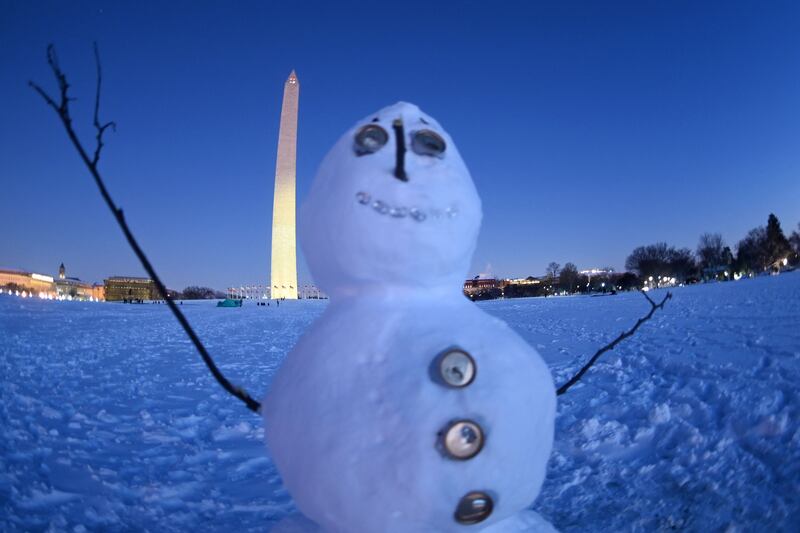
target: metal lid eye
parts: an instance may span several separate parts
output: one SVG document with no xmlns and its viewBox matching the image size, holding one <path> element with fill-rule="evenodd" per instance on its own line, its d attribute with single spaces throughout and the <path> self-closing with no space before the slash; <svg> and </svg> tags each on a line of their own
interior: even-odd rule
<svg viewBox="0 0 800 533">
<path fill-rule="evenodd" d="M 458 460 L 467 460 L 477 455 L 481 450 L 484 444 L 484 434 L 480 426 L 475 422 L 468 420 L 459 420 L 452 423 L 441 432 L 441 445 L 445 452 L 450 458 Z"/>
<path fill-rule="evenodd" d="M 475 377 L 476 373 L 476 367 L 475 362 L 471 356 L 464 350 L 457 348 L 451 348 L 440 354 L 434 363 L 436 367 L 434 376 L 437 382 L 456 388 L 461 388 L 471 384 Z"/>
<path fill-rule="evenodd" d="M 493 502 L 491 497 L 487 493 L 475 491 L 469 493 L 462 497 L 457 506 L 454 517 L 457 522 L 464 525 L 475 524 L 483 521 L 491 515 L 493 508 Z"/>
<path fill-rule="evenodd" d="M 388 142 L 388 133 L 381 127 L 374 124 L 370 124 L 361 128 L 355 136 L 354 143 L 355 152 L 358 156 L 370 154 L 376 152 Z"/>
<path fill-rule="evenodd" d="M 412 149 L 416 154 L 437 157 L 442 157 L 446 148 L 446 144 L 443 138 L 438 134 L 430 130 L 425 129 L 414 132 L 412 136 Z"/>
</svg>

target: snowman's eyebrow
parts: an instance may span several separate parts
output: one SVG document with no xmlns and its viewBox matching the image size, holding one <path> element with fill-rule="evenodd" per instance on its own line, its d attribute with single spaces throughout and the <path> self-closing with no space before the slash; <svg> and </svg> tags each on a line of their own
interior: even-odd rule
<svg viewBox="0 0 800 533">
<path fill-rule="evenodd" d="M 420 122 L 426 125 L 430 125 L 429 124 L 424 118 L 420 117 Z"/>
<path fill-rule="evenodd" d="M 372 119 L 373 124 L 374 123 L 379 122 L 379 118 L 377 117 L 376 117 Z"/>
</svg>

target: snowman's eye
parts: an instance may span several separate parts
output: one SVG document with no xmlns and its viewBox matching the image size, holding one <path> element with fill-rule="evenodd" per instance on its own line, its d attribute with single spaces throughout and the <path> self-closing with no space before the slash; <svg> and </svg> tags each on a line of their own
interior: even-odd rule
<svg viewBox="0 0 800 533">
<path fill-rule="evenodd" d="M 414 152 L 420 155 L 424 155 L 438 157 L 442 157 L 446 148 L 446 144 L 443 138 L 433 131 L 425 129 L 414 132 L 412 136 L 412 148 Z"/>
<path fill-rule="evenodd" d="M 388 133 L 381 127 L 377 125 L 371 124 L 360 129 L 356 135 L 354 140 L 355 144 L 354 148 L 357 156 L 371 154 L 376 152 L 388 142 Z"/>
</svg>

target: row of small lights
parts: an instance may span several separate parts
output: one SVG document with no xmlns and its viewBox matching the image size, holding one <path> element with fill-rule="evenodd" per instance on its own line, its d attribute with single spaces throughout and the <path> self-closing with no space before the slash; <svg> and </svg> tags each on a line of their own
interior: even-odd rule
<svg viewBox="0 0 800 533">
<path fill-rule="evenodd" d="M 47 300 L 66 301 L 79 300 L 70 295 L 64 296 L 56 296 L 51 293 L 46 293 L 42 291 L 37 294 L 39 299 Z M 0 294 L 6 294 L 23 298 L 33 298 L 38 297 L 32 292 L 7 289 L 0 289 Z M 86 301 L 95 302 L 99 302 L 100 300 L 90 296 Z"/>
<path fill-rule="evenodd" d="M 676 278 L 658 276 L 658 283 L 669 283 L 676 284 Z M 648 280 L 645 281 L 645 285 L 643 288 L 644 290 L 648 290 L 648 283 L 652 284 L 654 280 L 653 276 L 649 276 Z M 735 272 L 733 275 L 733 279 L 737 281 L 743 277 L 743 274 L 739 272 Z M 781 262 L 783 266 L 788 266 L 788 258 L 784 258 Z M 724 271 L 723 275 L 727 278 L 731 277 L 731 273 Z"/>
<path fill-rule="evenodd" d="M 675 285 L 677 281 L 675 277 L 658 276 L 656 280 L 659 286 L 662 284 L 668 284 Z M 647 280 L 646 279 L 642 288 L 645 293 L 653 288 L 654 278 L 653 276 L 649 276 Z"/>
</svg>

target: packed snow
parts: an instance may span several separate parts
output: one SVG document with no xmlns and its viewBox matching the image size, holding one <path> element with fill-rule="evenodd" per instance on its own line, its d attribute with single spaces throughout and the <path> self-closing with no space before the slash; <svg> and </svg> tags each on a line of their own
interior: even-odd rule
<svg viewBox="0 0 800 533">
<path fill-rule="evenodd" d="M 219 388 L 165 306 L 43 301 L 0 295 L 0 528 L 5 531 L 133 529 L 169 531 L 266 530 L 296 511 L 266 451 L 260 419 Z M 747 531 L 796 529 L 800 514 L 800 272 L 733 282 L 676 288 L 673 299 L 633 336 L 605 355 L 581 382 L 559 399 L 554 448 L 543 488 L 533 507 L 561 531 L 642 531 L 670 529 Z M 563 383 L 595 350 L 632 325 L 649 307 L 640 294 L 487 301 L 477 305 L 506 322 L 544 357 L 558 384 Z M 278 306 L 217 309 L 212 302 L 187 302 L 182 308 L 226 374 L 256 397 L 263 396 L 284 356 L 327 304 L 323 301 L 287 301 Z"/>
</svg>

